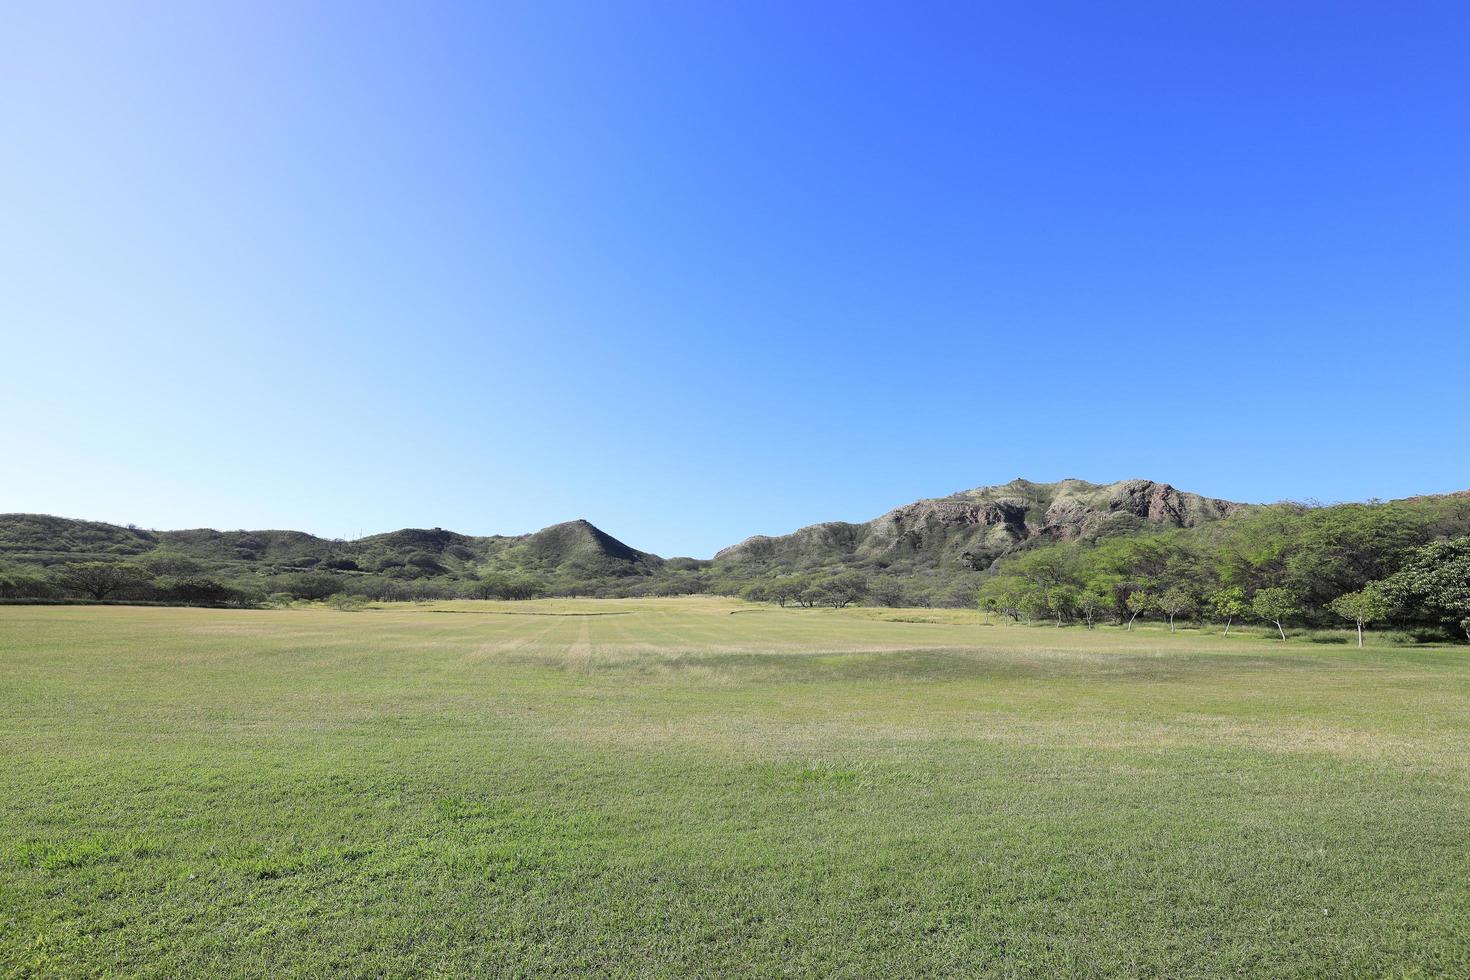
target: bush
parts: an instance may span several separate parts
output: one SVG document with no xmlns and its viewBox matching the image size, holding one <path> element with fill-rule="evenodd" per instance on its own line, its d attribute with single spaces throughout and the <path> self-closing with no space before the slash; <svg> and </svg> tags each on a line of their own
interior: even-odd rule
<svg viewBox="0 0 1470 980">
<path fill-rule="evenodd" d="M 337 576 L 322 572 L 305 572 L 294 574 L 278 576 L 275 582 L 279 587 L 278 591 L 288 592 L 295 598 L 310 600 L 322 600 L 341 591 L 341 583 Z"/>
<path fill-rule="evenodd" d="M 227 594 L 224 601 L 226 605 L 235 608 L 257 608 L 267 601 L 266 594 L 257 585 L 245 583 L 232 583 L 227 588 Z"/>
<path fill-rule="evenodd" d="M 972 608 L 976 604 L 979 585 L 977 580 L 966 578 L 952 582 L 936 591 L 932 596 L 932 605 L 943 608 Z"/>
<path fill-rule="evenodd" d="M 488 573 L 471 586 L 468 592 L 469 598 L 482 599 L 513 600 L 527 600 L 544 593 L 546 588 L 544 583 L 530 576 L 501 573 Z"/>
<path fill-rule="evenodd" d="M 160 593 L 161 597 L 188 605 L 223 605 L 231 596 L 231 589 L 223 583 L 213 579 L 202 577 L 191 577 L 174 580 L 166 580 L 160 583 Z"/>
<path fill-rule="evenodd" d="M 901 583 L 893 578 L 883 578 L 874 583 L 869 590 L 868 598 L 871 603 L 875 605 L 890 607 L 899 607 L 906 604 L 905 592 Z"/>
<path fill-rule="evenodd" d="M 54 572 L 53 579 L 58 587 L 72 594 L 96 600 L 111 598 L 134 598 L 151 591 L 149 575 L 136 565 L 105 562 L 68 563 Z"/>
<path fill-rule="evenodd" d="M 12 599 L 23 598 L 57 598 L 61 592 L 50 580 L 39 574 L 28 570 L 0 568 L 0 598 Z"/>
</svg>

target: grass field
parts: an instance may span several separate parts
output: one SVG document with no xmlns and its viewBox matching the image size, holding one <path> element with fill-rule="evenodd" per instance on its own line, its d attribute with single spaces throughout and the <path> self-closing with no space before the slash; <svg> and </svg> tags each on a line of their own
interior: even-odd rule
<svg viewBox="0 0 1470 980">
<path fill-rule="evenodd" d="M 295 977 L 579 974 L 589 976 L 1466 976 L 1470 974 L 1470 657 L 1466 650 L 1271 642 L 1262 637 L 986 626 L 969 613 L 911 616 L 763 608 L 717 599 L 678 599 L 237 611 L 164 608 L 0 607 L 0 974 L 7 976 Z"/>
</svg>

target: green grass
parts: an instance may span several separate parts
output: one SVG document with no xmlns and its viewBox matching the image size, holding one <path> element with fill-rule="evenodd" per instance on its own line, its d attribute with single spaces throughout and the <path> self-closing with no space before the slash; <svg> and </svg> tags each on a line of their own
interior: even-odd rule
<svg viewBox="0 0 1470 980">
<path fill-rule="evenodd" d="M 1470 969 L 1470 662 L 1466 648 L 1357 647 L 1217 634 L 983 626 L 972 613 L 780 610 L 706 598 L 254 611 L 0 606 L 0 976 L 359 977 L 558 974 L 596 976 L 1466 976 Z"/>
</svg>

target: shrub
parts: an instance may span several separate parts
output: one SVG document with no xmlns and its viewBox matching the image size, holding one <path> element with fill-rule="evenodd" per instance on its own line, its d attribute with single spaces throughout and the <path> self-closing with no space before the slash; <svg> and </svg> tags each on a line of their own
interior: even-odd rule
<svg viewBox="0 0 1470 980">
<path fill-rule="evenodd" d="M 231 597 L 231 589 L 223 583 L 211 578 L 199 577 L 189 577 L 161 583 L 160 594 L 167 599 L 189 605 L 219 605 L 224 603 Z"/>
<path fill-rule="evenodd" d="M 49 580 L 36 572 L 18 569 L 0 568 L 0 598 L 55 598 L 59 593 L 57 587 Z"/>
<path fill-rule="evenodd" d="M 297 598 L 309 600 L 321 600 L 341 591 L 341 583 L 337 577 L 325 572 L 306 572 L 280 576 L 275 580 L 279 587 L 278 591 L 287 592 Z"/>
</svg>

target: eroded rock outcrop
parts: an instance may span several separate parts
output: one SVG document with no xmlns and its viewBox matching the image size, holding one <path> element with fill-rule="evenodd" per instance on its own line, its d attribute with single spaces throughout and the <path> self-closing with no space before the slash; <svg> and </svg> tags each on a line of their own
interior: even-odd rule
<svg viewBox="0 0 1470 980">
<path fill-rule="evenodd" d="M 945 497 L 914 501 L 863 524 L 833 523 L 814 525 L 783 536 L 756 536 L 716 554 L 715 562 L 799 566 L 834 561 L 867 560 L 880 567 L 890 563 L 919 566 L 985 568 L 998 556 L 1034 539 L 1061 540 L 1125 533 L 1149 527 L 1191 527 L 1222 518 L 1245 505 L 1180 491 L 1170 485 L 1147 480 L 1130 480 L 1098 485 L 1077 479 L 1041 484 L 1020 479 L 1001 485 L 975 488 Z"/>
</svg>

